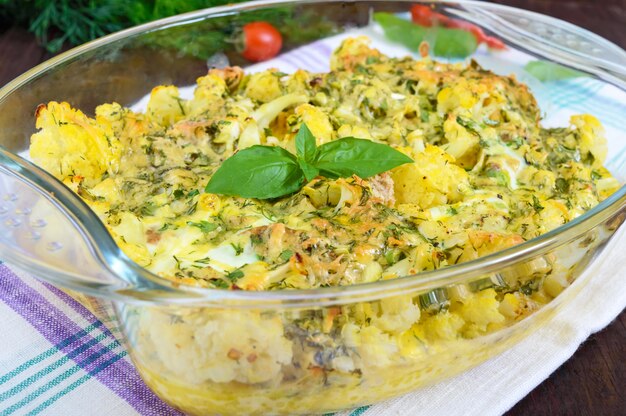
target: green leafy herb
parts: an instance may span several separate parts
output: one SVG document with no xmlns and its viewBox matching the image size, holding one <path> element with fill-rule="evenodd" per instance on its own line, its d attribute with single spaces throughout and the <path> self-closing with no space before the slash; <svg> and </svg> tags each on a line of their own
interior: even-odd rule
<svg viewBox="0 0 626 416">
<path fill-rule="evenodd" d="M 347 137 L 329 142 L 321 146 L 317 149 L 318 154 L 315 160 L 315 165 L 323 176 L 334 179 L 341 177 L 348 177 L 354 174 L 365 179 L 403 164 L 413 162 L 411 158 L 387 145 L 353 137 Z"/>
<path fill-rule="evenodd" d="M 211 282 L 215 287 L 223 289 L 227 289 L 230 288 L 230 284 L 224 280 L 220 279 L 212 279 Z"/>
<path fill-rule="evenodd" d="M 211 263 L 211 259 L 209 257 L 205 257 L 205 258 L 194 260 L 195 263 L 206 264 L 207 264 Z"/>
<path fill-rule="evenodd" d="M 202 232 L 207 233 L 213 231 L 218 228 L 218 225 L 214 223 L 207 221 L 203 220 L 199 222 L 190 222 L 192 221 L 187 222 L 188 225 L 193 226 L 199 228 Z"/>
<path fill-rule="evenodd" d="M 161 228 L 158 229 L 159 232 L 165 231 L 171 227 L 173 225 L 169 223 L 164 223 Z"/>
<path fill-rule="evenodd" d="M 231 281 L 234 281 L 243 277 L 244 277 L 244 273 L 241 269 L 237 269 L 231 272 L 226 275 L 226 278 Z"/>
<path fill-rule="evenodd" d="M 434 32 L 433 39 L 433 51 L 436 56 L 460 58 L 464 58 L 469 56 L 474 53 L 477 47 L 477 42 L 475 36 L 465 30 L 440 27 L 435 27 L 429 30 Z"/>
<path fill-rule="evenodd" d="M 296 156 L 279 147 L 257 145 L 240 151 L 224 161 L 220 167 L 213 175 L 206 187 L 206 192 L 228 195 L 236 195 L 247 198 L 269 199 L 287 195 L 300 189 L 305 179 L 310 180 L 319 174 L 333 179 L 355 175 L 365 178 L 387 171 L 403 164 L 412 162 L 411 158 L 389 146 L 368 140 L 351 137 L 342 138 L 317 147 L 314 136 L 303 122 L 296 137 Z"/>
<path fill-rule="evenodd" d="M 568 194 L 570 185 L 568 180 L 564 178 L 557 178 L 555 182 L 555 187 L 558 192 L 562 194 Z"/>
<path fill-rule="evenodd" d="M 302 123 L 295 139 L 296 143 L 296 149 L 297 159 L 300 166 L 305 175 L 306 179 L 309 181 L 318 176 L 319 170 L 313 166 L 317 155 L 316 140 L 305 123 Z"/>
<path fill-rule="evenodd" d="M 400 249 L 394 248 L 390 248 L 386 250 L 385 255 L 385 259 L 388 265 L 392 265 L 398 262 L 400 259 L 402 253 Z"/>
<path fill-rule="evenodd" d="M 393 14 L 380 12 L 382 13 L 374 13 L 374 20 L 382 27 L 386 37 L 390 40 L 402 44 L 413 51 L 418 52 L 421 43 L 425 41 L 430 45 L 434 54 L 438 56 L 457 58 L 464 58 L 471 55 L 477 49 L 477 42 L 475 37 L 469 32 L 459 29 L 451 29 L 437 26 L 428 28 L 411 22 L 401 18 Z"/>
<path fill-rule="evenodd" d="M 206 187 L 206 192 L 228 195 L 236 195 L 246 198 L 252 198 L 265 199 L 279 197 L 297 191 L 301 186 L 304 176 L 295 156 L 280 147 L 256 145 L 239 151 L 224 161 L 220 167 L 214 174 Z"/>
<path fill-rule="evenodd" d="M 197 209 L 198 202 L 196 202 L 189 206 L 189 207 L 185 214 L 188 215 L 193 215 Z"/>
<path fill-rule="evenodd" d="M 237 256 L 241 255 L 244 251 L 244 249 L 240 244 L 230 243 L 231 246 L 235 252 L 236 257 Z"/>
<path fill-rule="evenodd" d="M 241 2 L 246 0 L 59 0 L 55 1 L 43 0 L 0 0 L 0 27 L 19 25 L 26 28 L 35 35 L 42 45 L 50 52 L 56 53 L 65 45 L 77 45 L 124 28 L 177 14 L 210 7 Z M 334 31 L 334 25 L 319 13 L 305 12 L 289 7 L 275 7 L 266 9 L 250 11 L 222 18 L 215 18 L 178 28 L 172 28 L 164 32 L 156 31 L 148 36 L 149 43 L 156 47 L 173 49 L 184 55 L 205 59 L 220 51 L 225 51 L 233 46 L 230 39 L 239 27 L 253 21 L 266 21 L 276 26 L 286 39 L 297 44 L 321 38 Z"/>
<path fill-rule="evenodd" d="M 532 205 L 533 209 L 538 213 L 544 209 L 539 200 L 535 195 L 532 195 L 533 202 Z"/>
<path fill-rule="evenodd" d="M 546 82 L 579 77 L 588 77 L 588 75 L 582 72 L 548 61 L 530 61 L 525 65 L 524 69 L 533 76 L 541 81 Z"/>
<path fill-rule="evenodd" d="M 149 201 L 142 205 L 139 210 L 139 214 L 142 216 L 153 216 L 158 208 L 154 203 Z"/>
<path fill-rule="evenodd" d="M 288 249 L 289 250 L 284 250 L 284 251 L 280 253 L 279 257 L 282 261 L 287 262 L 292 257 L 294 253 L 293 251 Z"/>
<path fill-rule="evenodd" d="M 460 116 L 457 116 L 456 120 L 458 124 L 459 124 L 464 127 L 467 131 L 479 137 L 480 137 L 480 133 L 478 131 L 479 127 L 477 123 L 473 120 L 471 119 L 467 119 Z"/>
</svg>

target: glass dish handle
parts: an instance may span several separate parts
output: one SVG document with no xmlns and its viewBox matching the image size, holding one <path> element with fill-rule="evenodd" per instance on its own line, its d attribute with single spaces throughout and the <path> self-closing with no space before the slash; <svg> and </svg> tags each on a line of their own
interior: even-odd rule
<svg viewBox="0 0 626 416">
<path fill-rule="evenodd" d="M 490 30 L 503 39 L 546 58 L 596 75 L 608 81 L 623 86 L 626 81 L 626 51 L 618 46 L 595 34 L 558 19 L 528 11 L 503 8 L 498 5 L 481 2 L 480 6 L 464 5 L 462 9 L 445 9 L 450 13 L 478 24 Z"/>
<path fill-rule="evenodd" d="M 36 276 L 44 277 L 53 283 L 93 295 L 107 295 L 114 298 L 141 298 L 148 292 L 163 291 L 167 292 L 171 290 L 153 281 L 153 275 L 133 262 L 120 251 L 103 224 L 84 202 L 69 189 L 41 169 L 0 147 L 0 259 Z"/>
</svg>

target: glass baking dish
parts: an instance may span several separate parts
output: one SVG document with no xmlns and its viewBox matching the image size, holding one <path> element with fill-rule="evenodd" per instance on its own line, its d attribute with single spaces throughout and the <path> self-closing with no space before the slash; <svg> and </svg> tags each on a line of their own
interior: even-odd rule
<svg viewBox="0 0 626 416">
<path fill-rule="evenodd" d="M 267 291 L 232 291 L 180 286 L 140 268 L 119 250 L 103 224 L 75 194 L 49 174 L 25 160 L 35 124 L 32 115 L 40 102 L 65 101 L 87 111 L 101 103 L 114 101 L 126 106 L 136 105 L 157 84 L 189 86 L 218 60 L 248 68 L 252 65 L 240 57 L 233 42 L 207 43 L 200 34 L 216 30 L 231 33 L 246 22 L 278 17 L 285 24 L 283 56 L 305 67 L 317 65 L 316 59 L 306 59 L 308 50 L 323 41 L 372 29 L 372 12 L 384 11 L 406 16 L 414 1 L 263 1 L 209 9 L 169 18 L 117 33 L 68 51 L 27 72 L 0 89 L 0 259 L 39 278 L 73 291 L 113 300 L 131 357 L 145 381 L 163 400 L 190 414 L 264 414 L 323 413 L 380 401 L 458 374 L 509 348 L 538 327 L 547 323 L 558 306 L 573 298 L 585 281 L 577 278 L 625 219 L 626 190 L 624 186 L 592 210 L 551 232 L 498 253 L 465 263 L 407 277 L 365 284 L 309 290 Z M 527 11 L 481 2 L 435 2 L 440 13 L 474 23 L 510 46 L 506 54 L 480 48 L 471 56 L 484 66 L 504 75 L 514 73 L 530 86 L 544 112 L 546 123 L 574 112 L 595 114 L 606 126 L 609 145 L 608 169 L 623 183 L 626 178 L 625 148 L 620 125 L 626 114 L 626 52 L 598 36 L 565 22 Z M 532 277 L 551 287 L 547 305 L 515 323 L 471 339 L 456 337 L 429 339 L 382 331 L 376 322 L 385 315 L 396 320 L 408 308 L 415 308 L 414 321 L 431 317 L 464 293 L 497 289 L 507 279 L 528 279 Z M 523 70 L 523 62 L 536 59 L 555 62 L 586 74 L 586 78 L 541 82 Z M 567 104 L 572 88 L 588 92 L 588 98 Z M 298 362 L 304 355 L 314 364 L 302 369 Z M 607 96 L 618 106 L 601 102 Z M 293 72 L 293 66 L 277 69 Z"/>
</svg>

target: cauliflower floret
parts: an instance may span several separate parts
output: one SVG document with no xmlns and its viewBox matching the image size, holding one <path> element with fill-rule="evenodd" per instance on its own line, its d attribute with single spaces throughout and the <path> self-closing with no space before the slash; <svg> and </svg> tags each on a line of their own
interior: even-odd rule
<svg viewBox="0 0 626 416">
<path fill-rule="evenodd" d="M 449 115 L 443 125 L 444 134 L 447 141 L 442 147 L 445 151 L 456 159 L 459 165 L 465 168 L 472 168 L 477 163 L 480 148 L 479 143 L 479 137 L 460 124 L 457 117 Z"/>
<path fill-rule="evenodd" d="M 105 172 L 112 174 L 118 170 L 121 153 L 121 147 L 119 141 L 113 134 L 110 124 L 103 120 L 101 125 L 78 110 L 72 109 L 68 103 L 51 102 L 38 108 L 36 126 L 40 131 L 32 135 L 31 140 L 30 155 L 33 161 L 61 180 L 74 176 L 79 176 L 84 178 L 86 184 L 95 184 Z"/>
<path fill-rule="evenodd" d="M 459 335 L 459 331 L 465 324 L 464 320 L 457 314 L 444 311 L 427 318 L 423 324 L 424 330 L 428 338 L 433 341 L 440 340 L 455 340 Z"/>
<path fill-rule="evenodd" d="M 437 109 L 439 112 L 444 114 L 449 112 L 453 112 L 459 108 L 468 109 L 472 107 L 478 102 L 478 98 L 472 91 L 468 82 L 465 78 L 460 78 L 455 81 L 454 87 L 446 87 L 439 91 L 437 95 Z"/>
<path fill-rule="evenodd" d="M 310 86 L 311 74 L 305 70 L 299 69 L 287 78 L 285 85 L 286 90 L 292 93 L 297 93 L 304 94 L 309 92 Z"/>
<path fill-rule="evenodd" d="M 189 116 L 193 117 L 202 114 L 207 114 L 214 117 L 218 114 L 222 113 L 224 106 L 224 95 L 226 94 L 228 87 L 223 77 L 216 73 L 211 72 L 207 75 L 197 79 L 197 86 L 194 92 L 194 97 L 186 103 Z"/>
<path fill-rule="evenodd" d="M 588 114 L 576 115 L 570 118 L 570 123 L 578 129 L 581 155 L 583 159 L 592 157 L 591 165 L 594 167 L 602 167 L 608 151 L 607 141 L 604 135 L 604 129 L 598 119 Z"/>
<path fill-rule="evenodd" d="M 270 70 L 252 74 L 247 82 L 245 89 L 245 94 L 254 100 L 264 103 L 271 101 L 283 95 L 279 78 L 276 70 Z"/>
<path fill-rule="evenodd" d="M 214 75 L 224 80 L 225 85 L 229 88 L 227 89 L 232 92 L 236 90 L 241 82 L 244 76 L 244 72 L 242 68 L 237 66 L 232 67 L 218 68 L 213 68 L 209 70 L 209 75 Z"/>
<path fill-rule="evenodd" d="M 131 110 L 122 106 L 116 102 L 109 104 L 103 104 L 97 107 L 95 111 L 96 115 L 96 122 L 100 125 L 110 125 L 115 136 L 120 139 L 121 143 L 126 147 L 129 141 L 132 141 L 132 138 L 141 136 L 150 131 L 154 127 L 144 115 L 140 113 L 135 113 Z"/>
<path fill-rule="evenodd" d="M 308 101 L 308 96 L 301 94 L 287 94 L 277 98 L 260 106 L 257 110 L 252 113 L 252 117 L 257 123 L 259 128 L 266 128 L 282 111 L 291 106 L 304 103 Z"/>
<path fill-rule="evenodd" d="M 127 243 L 134 244 L 141 246 L 146 244 L 146 238 L 143 224 L 135 215 L 129 212 L 122 212 L 118 214 L 119 224 L 111 228 L 116 234 L 124 236 L 124 239 Z"/>
<path fill-rule="evenodd" d="M 418 306 L 414 304 L 410 296 L 396 296 L 390 298 L 382 299 L 380 302 L 381 313 L 379 317 L 373 320 L 373 324 L 384 331 L 389 332 L 396 333 L 404 331 L 408 329 L 420 319 L 420 310 Z"/>
<path fill-rule="evenodd" d="M 379 328 L 372 326 L 367 326 L 361 327 L 351 323 L 347 323 L 342 329 L 341 334 L 347 347 L 352 348 L 356 351 L 356 355 L 357 367 L 361 367 L 362 371 L 366 371 L 371 367 L 384 367 L 390 365 L 394 357 L 399 356 L 399 347 L 397 341 L 388 334 L 382 332 Z M 360 365 L 360 361 L 368 365 Z"/>
<path fill-rule="evenodd" d="M 465 244 L 463 252 L 459 259 L 462 262 L 469 261 L 496 252 L 500 251 L 518 244 L 520 244 L 525 241 L 519 234 L 508 234 L 479 230 L 468 230 L 467 233 L 469 244 Z"/>
<path fill-rule="evenodd" d="M 353 137 L 371 140 L 373 139 L 371 134 L 369 130 L 365 127 L 356 125 L 344 124 L 339 127 L 337 132 L 337 136 L 341 138 L 344 137 Z"/>
<path fill-rule="evenodd" d="M 546 200 L 541 202 L 543 209 L 535 216 L 539 217 L 536 222 L 542 226 L 544 232 L 550 231 L 562 225 L 569 220 L 569 215 L 567 207 L 562 202 L 555 200 Z"/>
<path fill-rule="evenodd" d="M 612 177 L 610 173 L 606 168 L 602 167 L 597 169 L 596 172 L 602 176 L 602 178 L 597 180 L 596 185 L 596 189 L 598 193 L 599 200 L 602 201 L 611 195 L 615 192 L 621 187 L 621 183 L 614 177 Z"/>
<path fill-rule="evenodd" d="M 494 289 L 487 289 L 476 293 L 465 300 L 463 304 L 457 312 L 466 322 L 465 336 L 472 338 L 487 331 L 489 325 L 495 325 L 502 324 L 506 319 L 499 310 L 499 303 L 496 297 L 496 293 Z"/>
<path fill-rule="evenodd" d="M 206 313 L 189 317 L 172 315 L 162 312 L 142 313 L 143 326 L 148 335 L 140 338 L 140 342 L 148 343 L 147 349 L 153 350 L 167 370 L 185 382 L 196 385 L 208 381 L 225 383 L 233 381 L 250 384 L 267 382 L 281 377 L 282 366 L 291 362 L 292 356 L 291 342 L 284 337 L 283 325 L 279 317 L 262 316 L 254 312 L 232 312 L 213 314 Z"/>
<path fill-rule="evenodd" d="M 392 172 L 392 178 L 394 182 L 394 191 L 397 204 L 415 204 L 424 209 L 434 206 L 455 202 L 460 200 L 464 191 L 469 188 L 468 174 L 465 170 L 454 164 L 454 159 L 440 148 L 432 145 L 426 145 L 424 152 L 414 154 L 414 164 L 405 164 L 396 168 Z"/>
<path fill-rule="evenodd" d="M 318 146 L 331 140 L 333 137 L 334 130 L 327 115 L 322 110 L 307 103 L 304 103 L 295 108 L 295 113 L 300 119 L 302 123 L 306 123 L 307 126 L 316 138 Z"/>
<path fill-rule="evenodd" d="M 130 243 L 126 241 L 126 235 L 122 234 L 118 234 L 115 230 L 109 229 L 114 240 L 121 250 L 136 263 L 142 267 L 146 267 L 152 264 L 152 256 L 145 245 L 139 244 Z"/>
<path fill-rule="evenodd" d="M 114 203 L 119 201 L 121 197 L 120 192 L 115 179 L 111 178 L 107 178 L 90 189 L 90 193 L 95 196 L 101 198 L 105 200 L 109 203 Z"/>
<path fill-rule="evenodd" d="M 180 99 L 178 88 L 174 86 L 157 86 L 152 90 L 147 107 L 146 113 L 149 119 L 160 126 L 167 127 L 179 120 L 186 114 L 184 100 Z"/>
<path fill-rule="evenodd" d="M 349 38 L 343 41 L 341 45 L 333 52 L 330 63 L 331 71 L 335 71 L 345 69 L 349 70 L 360 64 L 365 64 L 368 58 L 379 58 L 383 57 L 379 51 L 370 47 L 371 40 L 365 36 L 359 36 L 354 38 Z"/>
</svg>

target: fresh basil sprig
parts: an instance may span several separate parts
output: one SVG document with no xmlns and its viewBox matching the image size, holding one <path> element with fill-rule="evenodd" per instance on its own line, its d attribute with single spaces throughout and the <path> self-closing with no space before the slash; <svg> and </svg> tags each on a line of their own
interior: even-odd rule
<svg viewBox="0 0 626 416">
<path fill-rule="evenodd" d="M 305 123 L 302 123 L 296 137 L 296 148 L 297 160 L 307 180 L 310 181 L 319 175 L 319 170 L 315 165 L 315 161 L 318 154 L 318 150 L 316 144 L 316 139 Z"/>
<path fill-rule="evenodd" d="M 303 186 L 305 179 L 309 181 L 320 175 L 333 179 L 355 175 L 365 178 L 387 171 L 403 164 L 413 162 L 411 158 L 387 145 L 353 137 L 345 137 L 316 147 L 315 137 L 303 122 L 296 136 L 296 156 L 284 149 L 276 146 L 256 145 L 239 151 L 224 161 L 218 170 L 214 173 L 204 191 L 211 193 L 261 199 L 275 198 L 295 192 Z"/>
<path fill-rule="evenodd" d="M 428 42 L 434 55 L 443 57 L 454 58 L 464 58 L 469 56 L 476 51 L 478 45 L 474 35 L 464 30 L 437 26 L 433 27 L 425 27 L 399 17 L 390 13 L 379 12 L 374 14 L 373 18 L 382 28 L 387 38 L 392 41 L 402 44 L 414 52 L 418 52 L 421 44 L 424 41 Z"/>
</svg>

